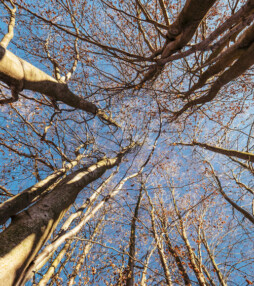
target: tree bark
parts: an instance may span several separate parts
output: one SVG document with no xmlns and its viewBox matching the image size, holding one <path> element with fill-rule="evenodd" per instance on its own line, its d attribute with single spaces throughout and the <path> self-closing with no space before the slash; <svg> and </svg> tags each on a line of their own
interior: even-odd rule
<svg viewBox="0 0 254 286">
<path fill-rule="evenodd" d="M 1 267 L 0 272 L 0 285 L 8 286 L 11 285 L 19 285 L 22 280 L 22 276 L 26 269 L 43 245 L 49 238 L 61 219 L 75 200 L 80 191 L 91 182 L 101 177 L 106 170 L 112 168 L 121 162 L 122 157 L 128 152 L 133 144 L 121 151 L 115 158 L 106 158 L 87 168 L 80 169 L 69 175 L 50 193 L 30 208 L 17 215 L 8 228 L 0 234 L 0 240 L 0 263 Z"/>
<path fill-rule="evenodd" d="M 126 286 L 133 286 L 134 284 L 134 260 L 135 256 L 136 240 L 136 222 L 138 217 L 138 213 L 140 206 L 142 198 L 142 189 L 141 189 L 136 205 L 134 213 L 131 224 L 131 229 L 129 245 L 129 253 L 128 268 L 127 273 Z"/>
<path fill-rule="evenodd" d="M 97 115 L 101 119 L 107 122 L 116 126 L 120 126 L 110 118 L 106 113 L 101 110 L 94 104 L 77 95 L 70 91 L 70 90 L 65 82 L 58 81 L 41 70 L 24 60 L 18 57 L 0 45 L 0 80 L 10 86 L 13 92 L 11 93 L 16 95 L 16 100 L 11 100 L 14 101 L 18 100 L 17 94 L 24 89 L 44 94 L 54 101 L 60 101 L 72 107 L 83 110 L 94 115 Z M 2 100 L 0 103 L 5 103 L 6 100 Z"/>
<path fill-rule="evenodd" d="M 44 179 L 37 183 L 33 186 L 25 190 L 13 197 L 4 202 L 0 206 L 0 224 L 4 224 L 9 218 L 14 216 L 17 213 L 28 207 L 31 204 L 35 202 L 39 199 L 41 195 L 50 190 L 54 185 L 58 183 L 61 178 L 66 172 L 75 167 L 83 156 L 79 154 L 76 159 L 68 164 L 64 167 L 56 171 Z"/>
</svg>

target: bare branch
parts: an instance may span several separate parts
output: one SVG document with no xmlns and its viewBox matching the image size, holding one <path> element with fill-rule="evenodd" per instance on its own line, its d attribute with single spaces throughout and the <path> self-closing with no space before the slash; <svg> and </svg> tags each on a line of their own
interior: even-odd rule
<svg viewBox="0 0 254 286">
<path fill-rule="evenodd" d="M 253 153 L 237 151 L 238 150 L 232 150 L 226 149 L 219 147 L 210 145 L 205 143 L 201 143 L 194 140 L 193 141 L 192 143 L 174 143 L 174 145 L 191 146 L 198 146 L 206 149 L 213 152 L 225 155 L 229 157 L 236 157 L 240 159 L 246 160 L 252 162 L 254 162 L 254 155 Z"/>
<path fill-rule="evenodd" d="M 3 186 L 0 185 L 0 190 L 3 191 L 4 194 L 0 194 L 1 196 L 5 196 L 12 197 L 15 196 L 8 190 Z"/>
<path fill-rule="evenodd" d="M 11 9 L 6 3 L 8 1 L 1 0 L 1 1 L 4 5 L 10 14 L 10 19 L 8 27 L 8 33 L 4 35 L 4 36 L 0 43 L 1 46 L 6 49 L 8 46 L 14 35 L 15 18 L 16 8 L 12 0 L 8 0 L 10 3 L 12 7 Z"/>
<path fill-rule="evenodd" d="M 64 83 L 60 83 L 55 79 L 34 66 L 23 60 L 7 50 L 3 50 L 2 57 L 0 64 L 0 80 L 10 86 L 14 86 L 16 91 L 20 91 L 25 89 L 41 93 L 46 95 L 50 98 L 56 101 L 60 101 L 72 107 L 80 109 L 97 116 L 103 121 L 118 127 L 120 126 L 108 115 L 104 111 L 100 109 L 94 104 L 77 95 L 70 91 L 69 87 Z M 1 46 L 1 50 L 3 49 Z"/>
<path fill-rule="evenodd" d="M 232 207 L 238 211 L 246 218 L 252 223 L 254 224 L 254 216 L 244 209 L 237 204 L 230 198 L 228 196 L 223 190 L 221 183 L 217 175 L 216 175 L 214 170 L 210 162 L 207 162 L 209 165 L 211 169 L 212 174 L 218 186 L 219 192 L 221 193 L 225 200 L 229 202 Z"/>
</svg>

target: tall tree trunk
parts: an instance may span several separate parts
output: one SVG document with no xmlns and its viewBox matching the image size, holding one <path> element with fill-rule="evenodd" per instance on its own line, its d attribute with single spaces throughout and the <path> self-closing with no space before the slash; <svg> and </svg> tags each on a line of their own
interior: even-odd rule
<svg viewBox="0 0 254 286">
<path fill-rule="evenodd" d="M 74 168 L 83 157 L 82 155 L 78 155 L 77 158 L 69 163 L 64 167 L 55 171 L 55 172 L 44 179 L 13 197 L 8 200 L 4 202 L 0 205 L 0 224 L 4 224 L 9 218 L 15 216 L 15 214 L 25 209 L 31 204 L 35 202 L 40 198 L 41 194 L 45 194 L 45 192 L 48 192 L 54 188 L 59 181 L 70 169 Z"/>
<path fill-rule="evenodd" d="M 129 249 L 129 253 L 128 268 L 127 275 L 126 286 L 133 286 L 134 284 L 134 263 L 136 243 L 136 221 L 138 217 L 138 213 L 140 206 L 142 198 L 142 190 L 141 188 L 140 192 L 136 205 L 134 213 L 131 224 L 131 229 L 130 240 L 129 245 L 130 243 Z"/>
<path fill-rule="evenodd" d="M 61 219 L 75 200 L 81 190 L 90 183 L 101 177 L 106 170 L 112 168 L 121 162 L 122 157 L 129 151 L 132 146 L 126 148 L 114 158 L 106 158 L 87 168 L 80 169 L 69 175 L 50 193 L 30 208 L 17 215 L 8 228 L 0 234 L 0 263 L 1 267 L 0 272 L 0 285 L 8 286 L 9 285 L 20 285 L 22 278 L 24 272 L 43 245 L 49 238 Z"/>
</svg>

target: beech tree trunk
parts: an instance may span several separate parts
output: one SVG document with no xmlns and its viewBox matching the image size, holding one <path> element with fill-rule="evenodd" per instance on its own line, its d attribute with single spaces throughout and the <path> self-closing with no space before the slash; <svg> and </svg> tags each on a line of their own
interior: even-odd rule
<svg viewBox="0 0 254 286">
<path fill-rule="evenodd" d="M 8 286 L 11 285 L 22 285 L 22 276 L 26 269 L 43 245 L 49 238 L 61 219 L 75 200 L 80 191 L 91 182 L 101 177 L 106 170 L 112 168 L 120 163 L 122 157 L 131 148 L 126 148 L 114 158 L 106 158 L 101 160 L 87 168 L 82 168 L 69 175 L 51 192 L 34 205 L 16 216 L 13 220 L 8 228 L 0 234 L 0 243 L 1 247 L 0 252 L 0 285 Z"/>
<path fill-rule="evenodd" d="M 18 99 L 18 93 L 24 89 L 44 94 L 54 101 L 60 101 L 72 107 L 80 109 L 92 114 L 96 115 L 101 119 L 118 127 L 118 124 L 112 120 L 109 116 L 94 104 L 75 94 L 70 90 L 65 82 L 58 81 L 49 75 L 26 61 L 18 57 L 0 45 L 0 80 L 12 88 L 12 99 L 5 99 L 0 101 L 1 104 L 17 101 Z"/>
</svg>

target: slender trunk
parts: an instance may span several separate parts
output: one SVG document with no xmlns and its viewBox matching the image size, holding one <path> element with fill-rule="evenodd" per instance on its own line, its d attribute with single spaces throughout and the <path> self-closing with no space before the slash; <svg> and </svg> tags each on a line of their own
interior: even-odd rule
<svg viewBox="0 0 254 286">
<path fill-rule="evenodd" d="M 172 256 L 175 260 L 180 273 L 184 281 L 184 285 L 189 286 L 191 286 L 191 281 L 182 262 L 180 257 L 173 247 L 172 245 L 168 234 L 165 229 L 165 237 L 166 245 L 168 250 L 171 254 Z"/>
<path fill-rule="evenodd" d="M 152 203 L 151 197 L 149 195 L 147 191 L 146 190 L 146 194 L 148 198 L 150 206 L 151 206 L 151 210 L 150 214 L 152 227 L 152 231 L 157 247 L 158 252 L 160 259 L 161 264 L 164 271 L 166 282 L 168 286 L 172 286 L 173 284 L 172 285 L 171 275 L 168 267 L 167 262 L 163 248 L 163 244 L 160 237 L 159 236 L 156 229 L 156 225 L 154 211 L 154 207 Z"/>
<path fill-rule="evenodd" d="M 200 143 L 195 141 L 191 144 L 194 145 L 199 146 L 206 149 L 211 151 L 217 153 L 232 157 L 236 157 L 240 159 L 247 160 L 251 162 L 254 162 L 254 155 L 253 153 L 237 151 L 238 150 L 231 150 L 215 146 L 209 145 L 210 144 Z"/>
<path fill-rule="evenodd" d="M 57 256 L 54 260 L 50 267 L 49 267 L 47 271 L 43 276 L 43 278 L 39 281 L 38 286 L 45 286 L 48 282 L 54 273 L 59 264 L 65 255 L 70 246 L 71 242 L 72 241 L 68 241 L 61 250 Z"/>
<path fill-rule="evenodd" d="M 155 246 L 148 254 L 146 260 L 142 274 L 141 280 L 140 282 L 140 286 L 146 286 L 146 276 L 148 268 L 149 262 L 150 259 L 154 251 L 156 250 L 157 246 Z"/>
<path fill-rule="evenodd" d="M 205 247 L 209 257 L 212 263 L 214 269 L 219 280 L 221 285 L 223 286 L 227 286 L 226 282 L 224 281 L 223 276 L 215 260 L 214 256 L 211 251 L 207 241 L 205 235 L 204 231 L 202 231 L 202 237 L 203 235 L 202 240 L 203 244 Z"/>
<path fill-rule="evenodd" d="M 160 201 L 161 204 L 162 218 L 160 219 L 162 224 L 162 228 L 164 233 L 164 237 L 166 244 L 166 246 L 169 252 L 172 256 L 175 261 L 177 266 L 186 286 L 191 286 L 191 281 L 183 264 L 181 258 L 178 253 L 172 245 L 169 235 L 168 231 L 167 218 L 167 217 L 164 210 L 163 203 L 164 202 Z"/>
<path fill-rule="evenodd" d="M 210 283 L 210 285 L 209 284 L 207 281 L 207 284 L 205 285 L 210 286 L 211 285 L 212 286 L 216 286 L 216 285 L 210 274 L 210 273 L 206 267 L 204 266 L 206 265 L 202 265 L 202 270 L 206 276 L 207 278 L 207 279 Z"/>
<path fill-rule="evenodd" d="M 87 255 L 91 249 L 93 245 L 93 244 L 91 241 L 94 240 L 94 239 L 97 235 L 99 233 L 101 224 L 104 218 L 104 215 L 97 224 L 92 234 L 89 239 L 92 240 L 86 243 L 86 244 L 78 261 L 74 269 L 72 274 L 71 275 L 70 279 L 67 285 L 70 286 L 71 286 L 74 284 L 75 280 L 75 278 L 78 274 L 81 267 L 84 262 L 85 259 Z"/>
<path fill-rule="evenodd" d="M 254 216 L 243 208 L 237 204 L 225 193 L 223 189 L 220 181 L 218 177 L 215 173 L 213 168 L 211 164 L 208 162 L 212 170 L 213 177 L 214 177 L 218 186 L 218 189 L 219 191 L 226 201 L 230 203 L 232 207 L 236 209 L 238 211 L 246 218 L 252 223 L 254 224 Z"/>
<path fill-rule="evenodd" d="M 77 242 L 74 242 L 74 245 L 71 247 L 69 249 L 66 253 L 66 257 L 65 257 L 64 261 L 62 261 L 59 268 L 55 274 L 52 278 L 50 282 L 49 284 L 48 282 L 48 286 L 59 285 L 59 279 L 62 283 L 60 276 L 63 270 L 64 273 L 66 269 L 66 264 L 70 261 L 73 256 L 73 254 L 77 244 Z"/>
<path fill-rule="evenodd" d="M 195 252 L 194 252 L 188 239 L 184 224 L 182 217 L 177 206 L 176 201 L 174 196 L 174 192 L 172 190 L 172 195 L 173 199 L 174 207 L 178 217 L 180 225 L 180 229 L 181 235 L 187 249 L 190 263 L 200 286 L 205 286 L 207 285 L 203 274 L 200 270 L 196 262 L 195 256 Z"/>
<path fill-rule="evenodd" d="M 142 197 L 142 190 L 141 188 L 140 192 L 135 209 L 131 224 L 131 232 L 129 245 L 129 257 L 127 275 L 126 286 L 133 286 L 134 284 L 134 265 L 135 251 L 136 233 L 136 222 L 138 215 L 138 213 Z"/>
</svg>

